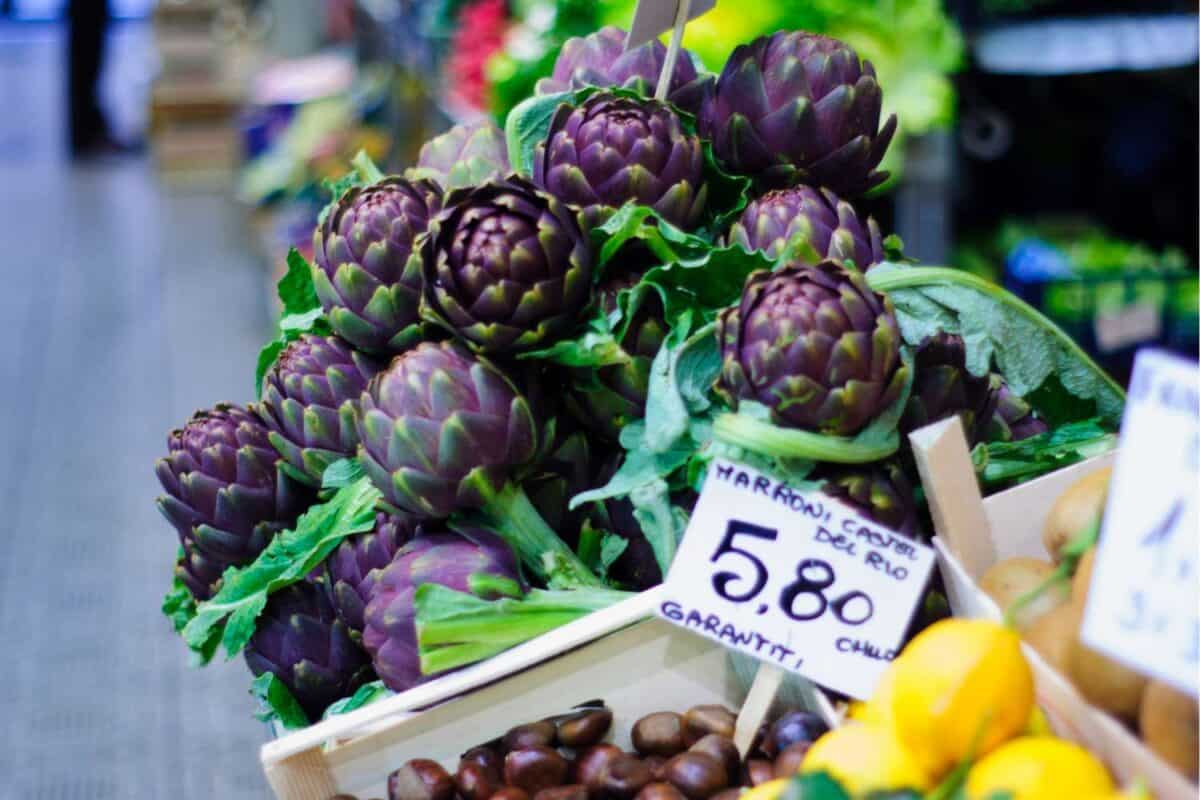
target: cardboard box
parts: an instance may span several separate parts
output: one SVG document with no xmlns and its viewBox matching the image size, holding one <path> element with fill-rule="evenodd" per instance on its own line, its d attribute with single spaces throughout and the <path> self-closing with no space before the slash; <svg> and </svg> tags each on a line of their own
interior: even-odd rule
<svg viewBox="0 0 1200 800">
<path fill-rule="evenodd" d="M 933 539 L 951 607 L 956 616 L 1002 620 L 1002 610 L 977 586 L 977 580 L 993 563 L 1019 555 L 1048 559 L 1042 540 L 1042 531 L 1049 512 L 1060 493 L 1081 477 L 1114 462 L 1115 452 L 1083 462 L 983 499 L 978 488 L 961 422 L 956 417 L 916 431 L 910 436 L 938 535 Z M 1122 784 L 1141 777 L 1159 800 L 1195 800 L 1198 788 L 1144 746 L 1137 736 L 1112 716 L 1088 704 L 1066 678 L 1050 667 L 1028 644 L 1023 648 L 1034 672 L 1038 702 L 1058 735 L 1083 745 L 1105 762 Z"/>
</svg>

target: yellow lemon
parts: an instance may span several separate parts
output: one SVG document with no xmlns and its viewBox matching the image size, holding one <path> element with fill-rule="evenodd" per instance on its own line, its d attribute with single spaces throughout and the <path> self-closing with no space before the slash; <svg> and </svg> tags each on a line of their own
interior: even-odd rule
<svg viewBox="0 0 1200 800">
<path fill-rule="evenodd" d="M 889 728 L 877 724 L 853 722 L 824 734 L 809 749 L 801 765 L 801 773 L 827 772 L 854 796 L 874 791 L 911 788 L 920 791 L 930 788 L 931 782 Z"/>
<path fill-rule="evenodd" d="M 895 732 L 926 773 L 938 780 L 964 759 L 981 757 L 1022 731 L 1030 719 L 1034 698 L 1033 674 L 1022 653 L 1018 633 L 1002 625 L 984 620 L 946 619 L 932 625 L 913 639 L 892 665 L 892 715 Z"/>
<path fill-rule="evenodd" d="M 1113 795 L 1115 787 L 1105 767 L 1085 749 L 1071 742 L 1047 736 L 1020 737 L 1003 745 L 974 765 L 967 774 L 966 793 L 969 800 L 983 800 L 997 793 L 1008 792 L 1012 800 L 1066 800 L 1070 798 L 1102 797 Z"/>
<path fill-rule="evenodd" d="M 894 670 L 889 666 L 877 683 L 870 701 L 856 701 L 851 703 L 847 713 L 848 719 L 888 726 L 892 725 L 892 713 L 891 709 L 893 690 L 893 682 Z"/>
</svg>

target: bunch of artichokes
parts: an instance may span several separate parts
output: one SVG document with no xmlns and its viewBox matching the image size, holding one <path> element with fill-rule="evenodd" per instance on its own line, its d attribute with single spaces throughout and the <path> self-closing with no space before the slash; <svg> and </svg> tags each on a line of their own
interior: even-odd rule
<svg viewBox="0 0 1200 800">
<path fill-rule="evenodd" d="M 688 53 L 679 54 L 663 100 L 653 99 L 667 51 L 657 40 L 626 51 L 624 31 L 608 28 L 567 42 L 534 98 L 503 132 L 489 121 L 461 124 L 427 142 L 403 178 L 363 166 L 342 182 L 315 227 L 311 270 L 294 256 L 279 292 L 286 312 L 260 363 L 261 390 L 257 406 L 217 405 L 173 432 L 155 470 L 166 494 L 157 502 L 182 544 L 168 612 L 184 632 L 232 605 L 263 610 L 243 640 L 246 661 L 273 697 L 285 688 L 310 722 L 375 676 L 396 692 L 475 659 L 603 606 L 662 581 L 695 499 L 705 457 L 723 425 L 750 425 L 758 435 L 818 447 L 804 475 L 878 524 L 915 537 L 922 527 L 909 457 L 869 445 L 953 414 L 964 418 L 972 443 L 1027 438 L 1047 427 L 998 374 L 971 375 L 962 337 L 937 333 L 909 352 L 892 299 L 869 285 L 866 273 L 887 258 L 881 229 L 851 203 L 886 178 L 876 169 L 895 131 L 894 117 L 881 124 L 881 91 L 872 68 L 844 42 L 784 31 L 737 47 L 719 76 L 700 74 Z M 658 464 L 661 421 L 685 415 L 671 447 L 694 449 L 639 484 L 629 474 Z M 221 641 L 232 649 L 247 623 L 227 625 Z M 428 661 L 426 647 L 450 646 Z"/>
</svg>

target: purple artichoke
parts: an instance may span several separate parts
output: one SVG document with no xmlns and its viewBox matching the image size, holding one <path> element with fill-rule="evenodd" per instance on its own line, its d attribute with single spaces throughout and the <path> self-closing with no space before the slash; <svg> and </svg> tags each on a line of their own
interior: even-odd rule
<svg viewBox="0 0 1200 800">
<path fill-rule="evenodd" d="M 984 440 L 997 408 L 998 379 L 991 375 L 974 376 L 967 370 L 965 345 L 961 336 L 939 332 L 922 342 L 915 354 L 912 392 L 900 424 L 900 432 L 906 435 L 912 431 L 956 414 L 960 416 L 970 447 Z"/>
<path fill-rule="evenodd" d="M 812 265 L 824 259 L 844 264 L 851 260 L 857 268 L 864 271 L 884 260 L 882 236 L 874 219 L 869 217 L 864 222 L 848 202 L 841 200 L 829 190 L 800 186 L 787 189 L 772 191 L 750 203 L 729 232 L 728 241 L 749 252 L 762 251 L 770 260 L 777 260 L 790 245 L 793 264 Z"/>
<path fill-rule="evenodd" d="M 667 329 L 661 296 L 651 289 L 638 297 L 629 317 L 618 330 L 620 346 L 629 357 L 629 361 L 593 369 L 577 369 L 573 371 L 572 388 L 566 399 L 568 407 L 581 423 L 591 431 L 605 439 L 615 442 L 626 423 L 644 417 L 652 362 L 665 340 Z M 619 293 L 636 285 L 639 278 L 637 272 L 610 277 L 597 290 L 598 301 L 606 314 L 611 315 L 617 310 Z"/>
<path fill-rule="evenodd" d="M 546 140 L 538 145 L 534 158 L 534 182 L 564 202 L 583 208 L 590 222 L 597 220 L 601 208 L 617 208 L 629 202 L 651 207 L 667 221 L 686 230 L 698 225 L 708 192 L 703 180 L 704 159 L 701 138 L 686 131 L 674 110 L 653 100 L 615 96 L 601 91 L 577 106 L 562 104 L 553 117 Z"/>
<path fill-rule="evenodd" d="M 323 591 L 313 583 L 301 582 L 272 593 L 244 652 L 247 664 L 256 676 L 271 672 L 285 684 L 312 722 L 317 721 L 328 706 L 339 699 L 350 696 L 363 684 L 374 678 L 367 653 L 351 639 L 348 628 L 338 618 Z"/>
<path fill-rule="evenodd" d="M 483 574 L 517 580 L 518 572 L 516 562 L 510 549 L 495 533 L 482 528 L 471 528 L 460 535 L 448 533 L 425 534 L 411 541 L 398 551 L 390 564 L 377 572 L 365 614 L 364 645 L 371 654 L 377 673 L 387 687 L 395 691 L 404 691 L 429 678 L 421 673 L 416 634 L 414 604 L 416 589 L 423 584 L 436 583 L 458 591 L 469 591 L 471 575 Z"/>
<path fill-rule="evenodd" d="M 538 450 L 538 429 L 527 401 L 501 372 L 456 344 L 426 342 L 395 359 L 386 371 L 379 373 L 362 396 L 357 424 L 361 442 L 360 459 L 368 475 L 383 493 L 386 501 L 397 508 L 420 516 L 445 518 L 457 509 L 478 507 L 507 482 L 514 469 L 530 462 Z"/>
<path fill-rule="evenodd" d="M 824 477 L 823 492 L 849 505 L 863 516 L 903 535 L 915 538 L 919 536 L 921 529 L 919 513 L 916 502 L 914 485 L 900 463 L 895 459 L 872 464 L 830 470 Z"/>
<path fill-rule="evenodd" d="M 416 167 L 406 173 L 411 179 L 425 178 L 433 180 L 447 190 L 472 186 L 509 174 L 510 168 L 504 134 L 491 120 L 481 120 L 456 125 L 446 132 L 429 140 L 421 147 Z"/>
<path fill-rule="evenodd" d="M 270 441 L 283 457 L 285 468 L 298 480 L 319 488 L 325 468 L 335 460 L 354 456 L 358 443 L 354 422 L 355 407 L 368 382 L 383 367 L 379 362 L 358 352 L 336 337 L 306 334 L 291 343 L 282 351 L 264 379 L 259 412 L 270 430 Z"/>
<path fill-rule="evenodd" d="M 390 177 L 372 185 L 349 189 L 337 202 L 314 232 L 314 287 L 334 331 L 359 350 L 396 354 L 416 344 L 422 338 L 419 314 L 422 280 L 419 259 L 414 252 L 414 243 L 441 208 L 441 189 L 432 181 Z"/>
<path fill-rule="evenodd" d="M 432 225 L 423 250 L 426 302 L 431 314 L 481 351 L 507 354 L 546 346 L 572 329 L 590 298 L 592 263 L 591 248 L 573 212 L 557 199 L 516 176 L 452 193 L 446 197 L 446 210 Z"/>
<path fill-rule="evenodd" d="M 350 629 L 352 636 L 360 636 L 363 629 L 365 608 L 380 570 L 390 564 L 396 553 L 416 535 L 417 526 L 413 517 L 378 512 L 373 530 L 344 539 L 329 557 L 325 565 L 334 606 L 339 618 Z"/>
<path fill-rule="evenodd" d="M 715 154 L 731 172 L 752 177 L 763 188 L 779 188 L 799 184 L 826 187 L 843 197 L 854 197 L 885 181 L 887 173 L 875 172 L 897 128 L 894 114 L 880 129 L 882 94 L 870 62 L 861 62 L 856 52 L 846 44 L 830 38 L 802 32 L 778 32 L 734 49 L 718 79 L 713 101 L 707 105 L 700 118 L 701 133 L 712 140 Z"/>
<path fill-rule="evenodd" d="M 1014 393 L 1003 379 L 999 379 L 994 413 L 987 424 L 986 441 L 1020 441 L 1049 431 L 1048 425 L 1037 417 L 1031 405 Z"/>
<path fill-rule="evenodd" d="M 890 299 L 870 289 L 861 273 L 827 261 L 812 267 L 787 266 L 774 272 L 758 271 L 748 278 L 739 304 L 722 312 L 717 326 L 723 361 L 717 388 L 733 405 L 740 399 L 758 401 L 769 408 L 775 424 L 838 435 L 854 435 L 897 399 L 908 377 L 900 358 L 900 332 Z"/>
<path fill-rule="evenodd" d="M 627 52 L 624 48 L 627 33 L 619 27 L 607 26 L 587 36 L 570 38 L 563 46 L 556 60 L 551 77 L 539 80 L 534 91 L 539 95 L 553 94 L 591 86 L 633 89 L 654 97 L 666 57 L 666 47 L 657 40 L 645 43 Z M 713 76 L 697 74 L 694 57 L 687 50 L 681 50 L 673 71 L 668 100 L 690 114 L 697 115 L 712 91 Z"/>
<path fill-rule="evenodd" d="M 216 592 L 225 568 L 250 564 L 278 532 L 290 526 L 313 499 L 308 490 L 277 468 L 281 458 L 269 442 L 267 429 L 253 411 L 231 404 L 220 404 L 210 410 L 196 412 L 183 429 L 172 431 L 168 437 L 168 455 L 158 460 L 154 470 L 166 494 L 157 499 L 158 508 L 177 531 L 184 552 L 175 572 L 197 600 L 206 600 Z"/>
</svg>

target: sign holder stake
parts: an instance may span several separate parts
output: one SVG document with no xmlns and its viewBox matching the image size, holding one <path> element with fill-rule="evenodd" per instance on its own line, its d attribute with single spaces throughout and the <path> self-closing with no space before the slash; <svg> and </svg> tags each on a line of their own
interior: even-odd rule
<svg viewBox="0 0 1200 800">
<path fill-rule="evenodd" d="M 670 84 L 681 47 L 681 43 L 684 29 L 689 19 L 692 0 L 678 0 L 673 30 L 656 90 L 655 99 L 661 102 L 666 100 L 669 93 Z"/>
<path fill-rule="evenodd" d="M 765 663 L 760 663 L 745 701 L 737 718 L 735 728 L 734 743 L 744 760 L 753 742 L 755 737 L 771 708 L 786 673 L 783 668 Z"/>
</svg>

